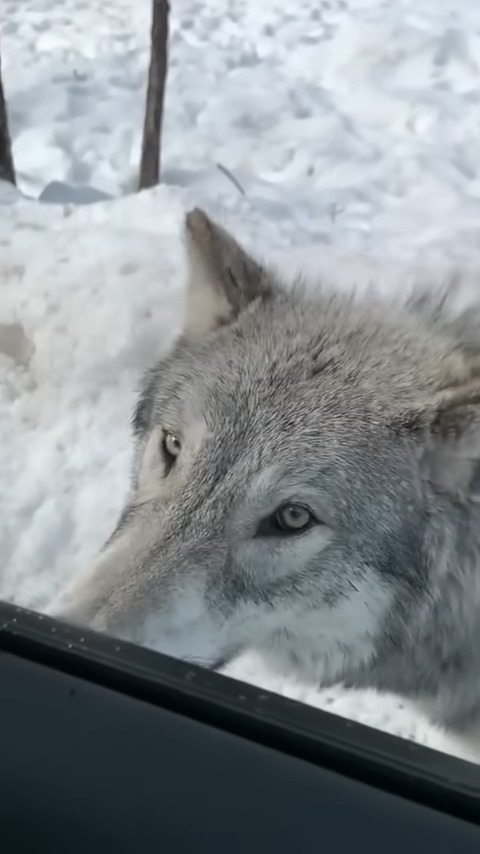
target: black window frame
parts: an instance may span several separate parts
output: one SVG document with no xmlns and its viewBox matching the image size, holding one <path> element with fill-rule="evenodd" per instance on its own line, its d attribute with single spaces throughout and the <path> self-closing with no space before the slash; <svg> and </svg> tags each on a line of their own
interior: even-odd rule
<svg viewBox="0 0 480 854">
<path fill-rule="evenodd" d="M 294 840 L 301 840 L 300 851 L 347 851 L 346 833 L 361 846 L 363 834 L 370 853 L 385 851 L 385 833 L 391 833 L 390 854 L 400 845 L 433 844 L 436 851 L 480 851 L 480 766 L 467 762 L 231 678 L 107 636 L 60 622 L 35 612 L 0 601 L 0 838 L 13 840 L 5 852 L 27 851 L 36 838 L 36 851 L 124 851 L 138 838 L 138 851 L 186 851 L 194 844 L 212 852 L 225 850 L 225 828 L 230 827 L 239 850 L 264 851 L 273 814 L 283 830 L 272 851 L 291 851 Z M 92 780 L 105 779 L 100 803 L 84 776 L 87 757 Z M 68 815 L 73 837 L 67 845 L 58 814 Z M 133 830 L 129 808 L 135 804 L 142 821 Z M 39 812 L 43 783 L 51 795 Z M 200 814 L 204 819 L 191 828 L 188 816 Z M 143 772 L 151 782 L 147 792 L 139 778 Z M 140 741 L 150 727 L 154 733 L 147 744 Z M 354 805 L 366 801 L 361 820 Z M 291 804 L 291 813 L 276 808 L 283 803 Z M 228 753 L 238 758 L 224 768 Z M 261 793 L 252 791 L 264 775 Z M 205 784 L 191 788 L 197 775 Z M 201 751 L 211 741 L 207 760 Z M 335 847 L 323 848 L 327 836 Z M 334 796 L 328 811 L 321 807 Z M 174 799 L 171 780 L 179 791 Z M 116 805 L 124 804 L 112 820 Z"/>
</svg>

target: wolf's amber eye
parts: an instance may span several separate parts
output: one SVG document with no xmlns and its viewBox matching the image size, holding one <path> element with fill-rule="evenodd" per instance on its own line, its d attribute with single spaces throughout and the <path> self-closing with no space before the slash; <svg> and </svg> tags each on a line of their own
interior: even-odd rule
<svg viewBox="0 0 480 854">
<path fill-rule="evenodd" d="M 307 506 L 302 504 L 286 504 L 276 511 L 275 517 L 279 527 L 286 532 L 290 532 L 303 530 L 314 521 L 313 515 Z"/>
<path fill-rule="evenodd" d="M 170 456 L 175 457 L 179 455 L 181 448 L 181 443 L 177 436 L 170 432 L 166 432 L 164 435 L 164 444 L 165 450 Z"/>
<path fill-rule="evenodd" d="M 307 505 L 292 502 L 281 505 L 272 515 L 261 522 L 257 530 L 257 536 L 263 537 L 267 536 L 292 535 L 302 533 L 319 522 Z"/>
<path fill-rule="evenodd" d="M 170 471 L 181 451 L 182 446 L 180 440 L 176 435 L 169 431 L 165 431 L 162 436 L 161 445 L 162 452 L 166 462 L 167 467 L 166 474 Z"/>
</svg>

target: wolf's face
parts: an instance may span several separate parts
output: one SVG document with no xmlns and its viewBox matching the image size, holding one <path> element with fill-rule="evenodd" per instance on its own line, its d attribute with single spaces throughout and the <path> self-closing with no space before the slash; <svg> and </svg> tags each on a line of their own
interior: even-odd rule
<svg viewBox="0 0 480 854">
<path fill-rule="evenodd" d="M 311 300 L 299 291 L 287 292 L 219 227 L 197 210 L 186 217 L 191 270 L 184 333 L 170 353 L 146 376 L 134 418 L 135 455 L 130 496 L 117 527 L 93 566 L 64 592 L 52 610 L 67 618 L 211 667 L 252 645 L 278 655 L 326 682 L 366 666 L 387 644 L 400 644 L 411 613 L 424 598 L 467 499 L 473 469 L 471 453 L 478 393 L 474 362 L 448 332 L 412 313 L 388 318 L 388 308 L 323 294 Z"/>
</svg>

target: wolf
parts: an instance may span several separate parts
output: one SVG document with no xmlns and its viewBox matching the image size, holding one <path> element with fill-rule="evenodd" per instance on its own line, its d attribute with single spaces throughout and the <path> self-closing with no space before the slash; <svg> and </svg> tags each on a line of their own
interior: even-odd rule
<svg viewBox="0 0 480 854">
<path fill-rule="evenodd" d="M 183 328 L 171 349 L 144 377 L 133 419 L 134 455 L 129 495 L 114 531 L 91 566 L 66 586 L 47 611 L 54 615 L 216 670 L 248 648 L 258 651 L 271 668 L 297 675 L 324 687 L 335 683 L 398 693 L 419 703 L 434 722 L 460 731 L 480 716 L 480 311 L 449 312 L 451 286 L 435 297 L 419 290 L 397 307 L 371 295 L 361 298 L 321 285 L 312 293 L 299 282 L 289 287 L 275 270 L 254 257 L 222 226 L 197 208 L 186 215 L 184 232 L 189 266 Z"/>
</svg>

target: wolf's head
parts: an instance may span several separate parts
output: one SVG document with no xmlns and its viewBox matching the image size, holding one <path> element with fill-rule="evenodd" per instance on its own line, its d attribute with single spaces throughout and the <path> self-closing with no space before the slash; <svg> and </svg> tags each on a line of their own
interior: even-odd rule
<svg viewBox="0 0 480 854">
<path fill-rule="evenodd" d="M 480 448 L 477 405 L 480 399 L 479 363 L 475 348 L 419 300 L 415 310 L 394 313 L 386 306 L 321 291 L 310 297 L 300 288 L 287 289 L 202 212 L 197 209 L 186 216 L 186 237 L 190 266 L 184 330 L 171 352 L 147 374 L 132 423 L 136 448 L 130 497 L 116 528 L 94 565 L 64 593 L 55 610 L 69 619 L 148 644 L 173 655 L 212 666 L 249 646 L 275 651 L 325 681 L 367 669 L 388 649 L 402 649 L 421 624 L 469 533 L 473 512 L 472 485 Z"/>
</svg>

